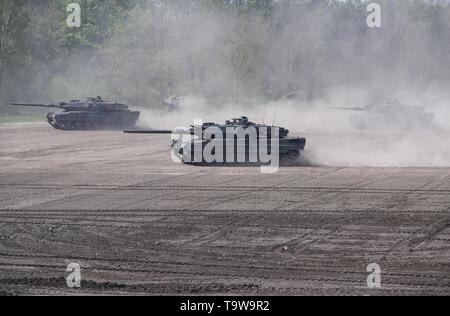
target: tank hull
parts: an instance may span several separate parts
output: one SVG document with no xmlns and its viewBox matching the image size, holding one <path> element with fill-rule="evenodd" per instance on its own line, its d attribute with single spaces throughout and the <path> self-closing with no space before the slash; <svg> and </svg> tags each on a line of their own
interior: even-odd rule
<svg viewBox="0 0 450 316">
<path fill-rule="evenodd" d="M 61 130 L 121 130 L 134 127 L 136 124 L 140 116 L 140 112 L 126 111 L 128 112 L 57 112 L 49 113 L 47 116 L 48 123 L 56 129 Z"/>
<path fill-rule="evenodd" d="M 211 162 L 206 160 L 202 152 L 200 157 L 195 151 L 196 141 L 191 142 L 174 144 L 173 149 L 174 153 L 184 164 L 193 165 L 216 165 L 251 164 L 260 165 L 265 163 L 260 154 L 262 152 L 270 155 L 272 151 L 269 141 L 266 148 L 259 150 L 259 146 L 253 148 L 250 146 L 248 140 L 244 145 L 243 141 L 239 146 L 237 141 L 232 148 L 227 147 L 227 143 L 225 139 L 223 143 L 219 143 L 215 146 L 223 146 L 222 155 L 218 155 L 221 159 L 218 161 Z M 279 159 L 282 164 L 287 164 L 299 162 L 306 145 L 306 138 L 283 138 L 279 140 Z M 212 145 L 210 142 L 198 141 L 201 145 L 199 144 L 204 151 L 208 145 Z M 232 154 L 227 155 L 227 152 L 231 152 Z M 214 155 L 217 152 L 213 151 Z"/>
</svg>

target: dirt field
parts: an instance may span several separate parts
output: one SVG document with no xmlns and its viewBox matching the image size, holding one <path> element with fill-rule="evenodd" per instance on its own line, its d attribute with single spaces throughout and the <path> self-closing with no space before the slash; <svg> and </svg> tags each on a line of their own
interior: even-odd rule
<svg viewBox="0 0 450 316">
<path fill-rule="evenodd" d="M 0 295 L 41 294 L 146 294 L 315 295 L 328 294 L 349 295 L 450 294 L 450 168 L 364 168 L 296 167 L 282 168 L 278 174 L 262 175 L 257 167 L 195 167 L 175 164 L 170 161 L 168 136 L 128 135 L 117 132 L 59 132 L 45 125 L 0 126 Z M 82 270 L 82 289 L 69 289 L 66 285 L 68 263 L 78 263 Z M 382 289 L 368 289 L 366 266 L 376 262 L 382 267 Z"/>
</svg>

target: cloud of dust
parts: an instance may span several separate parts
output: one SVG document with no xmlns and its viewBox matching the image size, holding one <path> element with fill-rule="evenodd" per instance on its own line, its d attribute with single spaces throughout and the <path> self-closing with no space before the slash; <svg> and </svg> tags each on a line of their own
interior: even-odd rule
<svg viewBox="0 0 450 316">
<path fill-rule="evenodd" d="M 448 54 L 441 54 L 446 50 L 449 21 L 445 20 L 444 7 L 430 7 L 431 21 L 420 21 L 410 8 L 412 4 L 422 8 L 423 3 L 382 0 L 385 26 L 379 30 L 368 30 L 365 25 L 366 13 L 364 1 L 331 5 L 329 1 L 305 1 L 279 1 L 270 18 L 254 13 L 244 15 L 228 9 L 213 9 L 198 2 L 174 1 L 157 4 L 148 0 L 146 7 L 136 8 L 127 24 L 93 56 L 73 56 L 68 62 L 70 66 L 66 75 L 52 78 L 48 94 L 54 100 L 74 99 L 89 95 L 99 95 L 136 105 L 142 112 L 141 128 L 167 129 L 189 125 L 196 119 L 221 123 L 228 119 L 244 115 L 258 123 L 274 124 L 289 128 L 292 135 L 306 135 L 308 139 L 306 157 L 311 163 L 329 166 L 450 166 L 450 149 L 447 132 L 450 127 L 450 109 L 448 89 Z M 408 105 L 424 108 L 420 110 L 408 108 L 373 117 L 364 107 L 377 101 L 384 93 Z M 186 95 L 180 111 L 165 113 L 162 100 L 171 95 Z M 413 121 L 427 113 L 436 115 L 431 128 L 416 128 Z M 361 128 L 358 124 L 372 117 L 371 128 Z M 397 127 L 411 123 L 413 127 L 406 130 Z M 412 111 L 420 114 L 407 115 Z"/>
<path fill-rule="evenodd" d="M 409 101 L 408 105 L 423 107 L 425 112 L 435 114 L 435 119 L 430 129 L 422 130 L 420 126 L 406 130 L 398 129 L 394 121 L 387 129 L 384 121 L 380 121 L 381 128 L 362 130 L 355 123 L 362 113 L 351 109 L 362 108 L 374 100 L 370 92 L 346 88 L 332 90 L 327 98 L 312 102 L 304 102 L 293 100 L 283 100 L 261 104 L 236 105 L 226 104 L 219 108 L 210 106 L 205 98 L 190 96 L 184 97 L 180 111 L 169 113 L 143 110 L 141 128 L 168 129 L 190 125 L 197 119 L 201 119 L 205 122 L 223 123 L 227 119 L 246 116 L 256 123 L 274 124 L 288 128 L 293 136 L 307 136 L 308 144 L 304 154 L 305 164 L 336 167 L 450 167 L 450 135 L 448 131 L 449 123 L 447 119 L 450 115 L 445 98 L 434 89 L 416 96 L 406 92 L 399 93 L 398 97 Z"/>
</svg>

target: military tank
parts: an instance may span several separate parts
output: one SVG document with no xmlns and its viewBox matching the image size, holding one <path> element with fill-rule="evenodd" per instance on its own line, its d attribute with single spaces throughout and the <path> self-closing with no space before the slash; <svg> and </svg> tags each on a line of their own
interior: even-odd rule
<svg viewBox="0 0 450 316">
<path fill-rule="evenodd" d="M 364 131 L 430 131 L 434 127 L 435 115 L 426 111 L 424 107 L 406 105 L 396 99 L 389 99 L 381 102 L 371 104 L 363 108 L 350 108 L 346 109 L 364 113 L 352 115 L 351 122 L 357 129 Z"/>
<path fill-rule="evenodd" d="M 47 122 L 56 129 L 63 130 L 99 130 L 114 129 L 121 130 L 134 127 L 140 116 L 140 112 L 130 110 L 128 105 L 115 102 L 105 101 L 100 97 L 88 97 L 85 101 L 75 100 L 67 102 L 60 102 L 56 104 L 39 104 L 17 103 L 11 103 L 11 105 L 21 106 L 36 107 L 55 108 L 59 110 L 47 113 Z"/>
<path fill-rule="evenodd" d="M 173 130 L 128 130 L 124 133 L 137 134 L 171 134 L 173 138 L 171 146 L 172 151 L 183 163 L 196 165 L 215 164 L 263 164 L 259 152 L 263 143 L 270 154 L 275 152 L 272 147 L 272 137 L 276 137 L 278 141 L 278 153 L 281 164 L 292 164 L 300 161 L 302 153 L 306 145 L 306 138 L 300 137 L 289 137 L 289 130 L 286 128 L 253 123 L 245 116 L 242 117 L 226 121 L 225 124 L 208 123 L 204 123 L 200 126 L 192 126 L 189 128 L 180 128 Z M 196 148 L 200 148 L 204 150 L 213 143 L 217 146 L 223 146 L 223 160 L 219 162 L 216 161 L 212 163 L 197 155 Z M 215 135 L 209 135 L 211 130 L 218 132 L 223 136 L 220 140 Z M 229 132 L 234 130 L 234 134 Z M 268 132 L 263 133 L 264 130 Z"/>
<path fill-rule="evenodd" d="M 182 104 L 185 99 L 185 97 L 181 96 L 171 96 L 163 100 L 163 105 L 166 110 L 170 112 L 179 111 L 181 108 Z"/>
</svg>

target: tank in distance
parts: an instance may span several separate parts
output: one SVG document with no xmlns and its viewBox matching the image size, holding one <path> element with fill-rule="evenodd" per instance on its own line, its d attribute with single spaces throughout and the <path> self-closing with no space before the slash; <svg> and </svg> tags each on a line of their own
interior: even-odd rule
<svg viewBox="0 0 450 316">
<path fill-rule="evenodd" d="M 47 113 L 47 122 L 56 129 L 63 130 L 121 130 L 131 128 L 135 126 L 140 116 L 140 112 L 130 110 L 128 105 L 121 103 L 109 101 L 105 101 L 100 97 L 90 97 L 83 101 L 79 100 L 74 100 L 67 102 L 61 102 L 54 104 L 13 103 L 9 104 L 17 106 L 53 108 L 57 110 Z"/>
<path fill-rule="evenodd" d="M 337 108 L 341 110 L 353 111 L 355 114 L 351 116 L 351 124 L 357 129 L 361 131 L 388 132 L 425 132 L 433 130 L 435 126 L 435 114 L 427 112 L 425 108 L 420 106 L 413 106 L 405 104 L 395 98 L 382 97 L 381 99 L 365 107 L 351 108 L 352 107 Z"/>
</svg>

